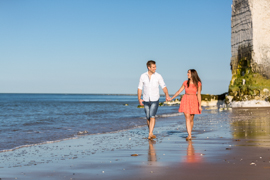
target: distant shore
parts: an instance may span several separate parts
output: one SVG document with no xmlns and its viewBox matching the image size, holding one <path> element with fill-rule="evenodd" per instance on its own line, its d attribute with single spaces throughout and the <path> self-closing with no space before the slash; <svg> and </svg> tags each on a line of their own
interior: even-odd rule
<svg viewBox="0 0 270 180">
<path fill-rule="evenodd" d="M 0 93 L 1 94 L 40 94 L 38 95 L 43 94 L 53 94 L 60 95 L 58 94 L 63 95 L 67 94 L 74 95 L 85 95 L 83 94 L 88 95 L 114 95 L 129 96 L 137 96 L 137 94 L 132 94 L 118 93 L 120 94 L 116 93 Z M 165 95 L 164 94 L 160 94 L 161 97 L 165 97 Z M 170 96 L 172 96 L 175 94 L 170 94 Z M 218 95 L 213 95 L 216 96 L 220 96 Z M 208 95 L 210 94 L 206 94 L 204 95 Z"/>
</svg>

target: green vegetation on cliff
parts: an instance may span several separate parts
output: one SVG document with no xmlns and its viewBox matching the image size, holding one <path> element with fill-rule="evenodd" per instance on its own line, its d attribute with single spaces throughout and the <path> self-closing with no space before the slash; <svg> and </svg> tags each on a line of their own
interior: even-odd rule
<svg viewBox="0 0 270 180">
<path fill-rule="evenodd" d="M 257 73 L 256 73 L 252 70 L 257 65 L 251 65 L 251 60 L 248 58 L 244 57 L 239 60 L 238 61 L 238 67 L 235 72 L 232 76 L 232 79 L 230 83 L 229 90 L 229 96 L 233 96 L 233 100 L 242 100 L 261 99 L 265 99 L 269 96 L 270 84 L 270 79 L 264 78 L 261 74 Z"/>
</svg>

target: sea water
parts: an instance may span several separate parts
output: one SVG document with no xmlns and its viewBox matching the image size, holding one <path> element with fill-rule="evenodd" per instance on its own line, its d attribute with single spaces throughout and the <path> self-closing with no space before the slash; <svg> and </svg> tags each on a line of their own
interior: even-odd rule
<svg viewBox="0 0 270 180">
<path fill-rule="evenodd" d="M 1 136 L 0 143 L 0 152 L 34 144 L 45 143 L 66 139 L 79 137 L 80 131 L 87 131 L 84 135 L 104 133 L 124 130 L 146 125 L 144 109 L 137 108 L 138 104 L 137 97 L 136 95 L 109 95 L 87 94 L 0 94 L 0 132 Z M 157 119 L 161 117 L 165 118 L 171 116 L 178 116 L 182 114 L 177 113 L 178 106 L 163 106 L 158 108 Z M 161 97 L 160 102 L 165 101 L 165 97 Z"/>
</svg>

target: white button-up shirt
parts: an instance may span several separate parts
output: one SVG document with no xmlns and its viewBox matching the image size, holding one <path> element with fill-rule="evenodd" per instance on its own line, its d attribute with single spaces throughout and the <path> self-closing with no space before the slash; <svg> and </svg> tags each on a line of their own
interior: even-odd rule
<svg viewBox="0 0 270 180">
<path fill-rule="evenodd" d="M 159 85 L 160 85 L 162 89 L 166 86 L 163 79 L 161 75 L 156 72 L 155 73 L 151 75 L 151 79 L 149 79 L 149 77 L 148 72 L 146 72 L 141 75 L 138 87 L 138 89 L 144 89 L 143 92 L 143 100 L 147 102 L 152 101 L 158 101 L 160 97 L 159 90 Z"/>
</svg>

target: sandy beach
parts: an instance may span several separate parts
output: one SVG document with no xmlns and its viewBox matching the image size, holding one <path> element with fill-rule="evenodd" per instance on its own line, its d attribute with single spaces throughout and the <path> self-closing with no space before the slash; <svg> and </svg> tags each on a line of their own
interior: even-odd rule
<svg viewBox="0 0 270 180">
<path fill-rule="evenodd" d="M 155 131 L 158 139 L 152 140 L 147 140 L 147 127 L 145 126 L 139 128 L 111 133 L 82 136 L 76 139 L 72 139 L 49 144 L 44 144 L 26 147 L 7 152 L 0 153 L 0 180 L 11 179 L 113 179 L 256 179 L 270 179 L 270 120 L 269 116 L 270 108 L 238 108 L 231 111 L 218 112 L 218 110 L 204 110 L 202 114 L 195 117 L 195 124 L 192 141 L 186 141 L 185 121 L 184 116 L 171 117 L 157 120 Z"/>
</svg>

